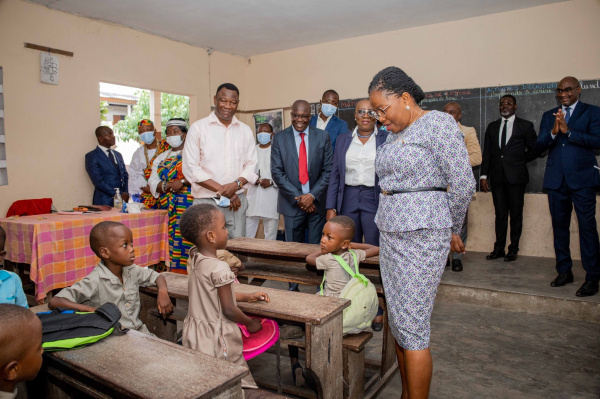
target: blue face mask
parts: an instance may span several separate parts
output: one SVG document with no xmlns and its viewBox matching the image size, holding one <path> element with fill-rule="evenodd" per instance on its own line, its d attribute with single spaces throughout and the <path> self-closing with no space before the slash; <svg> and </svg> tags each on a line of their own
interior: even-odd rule
<svg viewBox="0 0 600 399">
<path fill-rule="evenodd" d="M 140 135 L 141 140 L 146 144 L 151 144 L 155 139 L 154 132 L 152 131 L 148 131 L 141 134 Z"/>
<path fill-rule="evenodd" d="M 230 205 L 230 199 L 222 196 L 219 198 L 213 198 L 213 199 L 217 205 L 217 206 L 225 208 L 228 208 Z"/>
<path fill-rule="evenodd" d="M 258 142 L 262 145 L 264 145 L 268 144 L 271 140 L 271 133 L 266 132 L 262 132 L 257 134 L 257 138 Z"/>
<path fill-rule="evenodd" d="M 331 116 L 337 111 L 337 107 L 334 106 L 326 103 L 327 104 L 322 104 L 321 111 L 326 117 L 330 117 Z"/>
</svg>

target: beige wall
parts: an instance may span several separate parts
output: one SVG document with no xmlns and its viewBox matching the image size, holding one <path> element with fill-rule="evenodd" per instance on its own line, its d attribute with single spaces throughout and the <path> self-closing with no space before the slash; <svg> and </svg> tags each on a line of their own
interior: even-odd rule
<svg viewBox="0 0 600 399">
<path fill-rule="evenodd" d="M 238 80 L 242 74 L 240 68 L 247 60 L 216 52 L 211 55 L 212 74 L 209 76 L 209 57 L 206 50 L 133 30 L 56 11 L 20 0 L 0 0 L 0 64 L 4 70 L 5 125 L 9 186 L 0 186 L 0 215 L 4 215 L 12 202 L 18 199 L 52 197 L 57 208 L 66 209 L 76 205 L 91 203 L 93 188 L 84 169 L 84 154 L 93 149 L 96 143 L 93 131 L 99 124 L 99 81 L 191 96 L 190 119 L 194 121 L 209 114 L 213 90 L 223 80 Z M 59 56 L 60 72 L 58 86 L 40 83 L 40 51 L 23 48 L 24 41 L 74 52 L 74 57 Z M 216 83 L 209 83 L 211 75 Z"/>
<path fill-rule="evenodd" d="M 51 196 L 59 209 L 91 202 L 92 186 L 84 169 L 83 156 L 95 146 L 93 130 L 98 124 L 98 82 L 102 81 L 188 95 L 191 99 L 191 121 L 207 115 L 217 86 L 228 80 L 240 87 L 240 110 L 272 109 L 286 107 L 299 97 L 316 102 L 325 89 L 335 88 L 343 98 L 365 97 L 369 81 L 376 72 L 389 65 L 401 66 L 426 90 L 433 90 L 552 81 L 569 74 L 586 79 L 600 77 L 600 54 L 595 43 L 600 34 L 600 2 L 596 0 L 578 0 L 446 23 L 395 31 L 256 56 L 250 60 L 217 52 L 209 56 L 205 50 L 132 30 L 55 11 L 19 0 L 0 0 L 0 65 L 4 67 L 5 121 L 9 185 L 0 187 L 0 216 L 14 200 Z M 548 206 L 545 195 L 527 195 L 525 209 L 526 218 L 521 254 L 553 256 Z M 470 250 L 489 251 L 493 242 L 493 208 L 489 194 L 480 194 L 470 211 Z M 24 41 L 75 52 L 74 58 L 60 56 L 60 84 L 56 87 L 39 82 L 39 52 L 23 48 Z M 239 113 L 239 119 L 252 124 L 251 114 Z M 573 256 L 580 256 L 575 242 Z M 149 61 L 151 65 L 138 63 L 137 59 Z"/>
<path fill-rule="evenodd" d="M 575 0 L 521 10 L 355 38 L 261 55 L 253 57 L 246 74 L 247 89 L 252 93 L 251 109 L 276 108 L 289 105 L 298 98 L 317 102 L 325 89 L 335 88 L 343 99 L 366 96 L 367 87 L 374 74 L 385 67 L 395 65 L 405 69 L 425 91 L 523 83 L 555 81 L 568 74 L 587 79 L 600 77 L 600 53 L 597 49 L 596 38 L 600 37 L 600 0 Z"/>
</svg>

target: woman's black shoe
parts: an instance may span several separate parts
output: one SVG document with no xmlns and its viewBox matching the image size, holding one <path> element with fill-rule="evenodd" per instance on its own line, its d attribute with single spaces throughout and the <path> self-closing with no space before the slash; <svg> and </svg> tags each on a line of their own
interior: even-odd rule
<svg viewBox="0 0 600 399">
<path fill-rule="evenodd" d="M 383 323 L 374 322 L 373 321 L 371 326 L 374 331 L 381 331 L 383 327 Z"/>
</svg>

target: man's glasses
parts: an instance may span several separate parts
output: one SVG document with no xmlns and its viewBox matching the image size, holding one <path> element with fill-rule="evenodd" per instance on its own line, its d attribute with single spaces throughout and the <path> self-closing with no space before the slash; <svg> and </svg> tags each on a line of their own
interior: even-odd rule
<svg viewBox="0 0 600 399">
<path fill-rule="evenodd" d="M 369 116 L 368 117 L 372 118 L 376 118 L 376 114 L 374 110 L 370 109 L 360 109 L 355 112 L 359 117 Z"/>
<path fill-rule="evenodd" d="M 565 93 L 567 94 L 571 94 L 573 90 L 579 87 L 580 86 L 576 86 L 574 87 L 568 87 L 564 89 L 557 88 L 555 91 L 557 94 L 561 94 Z"/>
</svg>

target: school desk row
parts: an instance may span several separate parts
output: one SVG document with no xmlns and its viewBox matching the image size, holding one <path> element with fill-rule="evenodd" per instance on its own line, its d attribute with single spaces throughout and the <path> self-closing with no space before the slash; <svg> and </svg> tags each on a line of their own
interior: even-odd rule
<svg viewBox="0 0 600 399">
<path fill-rule="evenodd" d="M 242 398 L 241 379 L 248 373 L 247 369 L 213 358 L 169 342 L 176 337 L 176 322 L 155 317 L 157 291 L 152 288 L 142 288 L 141 293 L 141 307 L 140 318 L 157 337 L 152 337 L 132 330 L 121 336 L 111 336 L 89 347 L 46 354 L 43 367 L 36 384 L 48 397 L 65 398 L 78 397 L 82 394 L 95 397 L 160 398 Z M 239 303 L 239 307 L 246 313 L 262 317 L 267 317 L 304 323 L 306 327 L 306 368 L 314 371 L 322 388 L 320 397 L 331 399 L 343 397 L 342 361 L 342 315 L 349 302 L 343 299 L 325 297 L 274 289 L 262 288 L 271 298 L 271 302 Z M 163 273 L 168 282 L 170 296 L 177 307 L 177 299 L 187 300 L 188 276 L 171 273 Z M 254 292 L 256 288 L 248 285 L 236 284 L 235 289 L 241 292 Z M 35 313 L 47 310 L 46 304 L 31 309 Z"/>
</svg>

